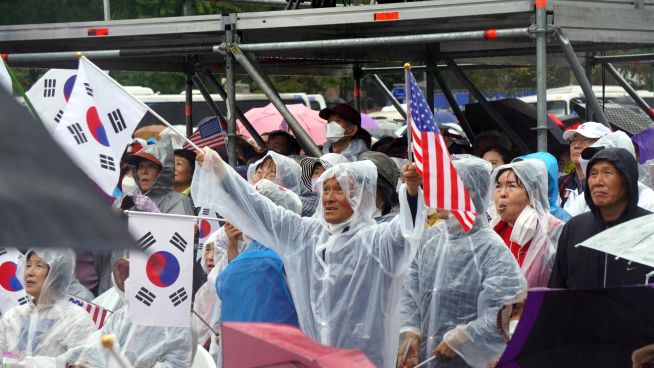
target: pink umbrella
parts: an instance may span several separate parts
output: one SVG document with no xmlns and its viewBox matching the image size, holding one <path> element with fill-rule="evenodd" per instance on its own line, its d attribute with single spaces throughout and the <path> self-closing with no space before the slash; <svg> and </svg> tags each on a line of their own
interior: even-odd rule
<svg viewBox="0 0 654 368">
<path fill-rule="evenodd" d="M 361 113 L 361 127 L 367 130 L 376 129 L 381 129 L 377 122 L 375 122 L 373 118 L 366 114 L 365 113 Z"/>
<path fill-rule="evenodd" d="M 347 350 L 334 348 L 316 343 L 294 326 L 268 323 L 254 323 L 226 322 L 222 325 L 223 367 L 267 367 L 272 366 L 281 367 L 339 368 L 344 367 L 373 368 L 374 366 L 363 353 L 355 350 Z"/>
<path fill-rule="evenodd" d="M 250 121 L 257 132 L 261 134 L 277 130 L 282 130 L 293 134 L 288 125 L 284 119 L 271 102 L 263 108 L 253 108 L 245 113 L 246 118 Z M 326 142 L 325 136 L 326 121 L 319 117 L 318 112 L 302 104 L 295 104 L 286 106 L 303 128 L 316 144 L 320 145 Z M 245 136 L 250 137 L 249 133 L 243 126 L 239 119 L 237 122 L 240 133 Z"/>
</svg>

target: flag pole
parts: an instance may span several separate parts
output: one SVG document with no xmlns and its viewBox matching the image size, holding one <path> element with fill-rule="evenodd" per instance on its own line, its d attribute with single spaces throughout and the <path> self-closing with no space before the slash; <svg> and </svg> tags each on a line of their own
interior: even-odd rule
<svg viewBox="0 0 654 368">
<path fill-rule="evenodd" d="M 27 96 L 22 86 L 16 77 L 13 71 L 5 61 L 4 56 L 2 61 L 10 77 L 12 82 L 12 86 L 17 90 L 19 94 L 23 99 L 28 108 L 35 119 L 37 121 L 43 125 L 43 123 L 30 100 Z"/>
<path fill-rule="evenodd" d="M 102 70 L 98 67 L 81 53 L 77 51 L 76 56 L 82 60 L 87 61 L 89 65 L 96 70 L 106 75 L 107 79 L 118 87 L 136 101 L 143 107 L 146 109 L 161 122 L 172 130 L 181 137 L 195 149 L 200 152 L 200 148 L 193 142 L 183 134 L 176 129 L 155 111 L 150 107 L 146 104 L 136 98 L 130 93 L 124 89 L 122 85 L 121 85 Z"/>
<path fill-rule="evenodd" d="M 101 344 L 115 358 L 121 366 L 123 368 L 133 368 L 129 361 L 118 351 L 117 352 L 115 336 L 111 335 L 101 335 Z"/>
<path fill-rule="evenodd" d="M 407 150 L 407 156 L 409 163 L 413 163 L 412 146 L 412 138 L 411 117 L 410 100 L 409 102 L 410 94 L 410 82 L 409 84 L 411 70 L 410 72 L 411 64 L 406 62 L 403 67 L 405 71 L 405 101 L 407 106 L 406 109 L 406 121 L 407 143 L 408 143 Z"/>
<path fill-rule="evenodd" d="M 225 219 L 223 218 L 204 216 L 195 216 L 176 214 L 157 213 L 151 212 L 146 212 L 126 210 L 125 209 L 124 213 L 129 216 L 136 215 L 152 216 L 159 217 L 167 217 L 185 219 L 191 219 L 189 218 L 198 219 L 202 219 L 216 221 L 225 222 Z"/>
<path fill-rule="evenodd" d="M 192 308 L 192 313 L 196 315 L 200 320 L 214 335 L 219 335 L 219 332 L 217 331 L 207 322 Z"/>
</svg>

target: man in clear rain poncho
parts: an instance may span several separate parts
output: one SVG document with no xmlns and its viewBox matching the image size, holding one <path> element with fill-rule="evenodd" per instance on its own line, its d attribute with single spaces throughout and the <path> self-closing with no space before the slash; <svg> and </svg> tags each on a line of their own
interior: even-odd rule
<svg viewBox="0 0 654 368">
<path fill-rule="evenodd" d="M 374 165 L 368 161 L 340 164 L 325 171 L 317 182 L 321 197 L 319 206 L 313 218 L 304 218 L 273 203 L 259 194 L 213 152 L 205 149 L 197 155 L 200 166 L 195 172 L 192 189 L 199 205 L 214 207 L 227 219 L 249 236 L 276 251 L 284 262 L 288 280 L 302 330 L 316 341 L 336 347 L 358 349 L 364 352 L 372 362 L 381 367 L 391 367 L 395 365 L 399 328 L 399 297 L 405 273 L 413 258 L 423 231 L 426 215 L 419 186 L 421 181 L 413 166 L 406 168 L 405 175 L 408 184 L 400 187 L 400 213 L 392 222 L 376 225 L 372 217 L 375 210 L 375 188 L 377 173 Z"/>
<path fill-rule="evenodd" d="M 74 278 L 75 262 L 75 253 L 67 249 L 31 249 L 20 262 L 17 273 L 20 277 L 30 299 L 28 303 L 13 308 L 3 315 L 0 321 L 0 352 L 9 352 L 25 356 L 26 364 L 41 367 L 53 366 L 55 357 L 70 348 L 81 345 L 88 335 L 92 334 L 96 328 L 89 314 L 83 309 L 69 302 L 68 297 L 69 288 Z"/>
<path fill-rule="evenodd" d="M 403 292 L 401 306 L 402 333 L 400 346 L 398 350 L 398 367 L 411 367 L 435 354 L 439 361 L 430 366 L 447 367 L 483 367 L 507 346 L 497 330 L 497 313 L 500 307 L 526 289 L 526 282 L 516 262 L 502 240 L 490 227 L 485 215 L 490 185 L 491 164 L 481 159 L 467 155 L 453 155 L 453 164 L 468 191 L 479 214 L 471 231 L 465 234 L 453 215 L 427 231 L 410 269 Z M 439 211 L 440 217 L 447 217 L 447 212 Z"/>
</svg>

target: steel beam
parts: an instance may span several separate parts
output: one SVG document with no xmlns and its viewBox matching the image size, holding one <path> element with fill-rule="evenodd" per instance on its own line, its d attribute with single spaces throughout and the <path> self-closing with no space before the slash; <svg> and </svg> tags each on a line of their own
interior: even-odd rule
<svg viewBox="0 0 654 368">
<path fill-rule="evenodd" d="M 373 74 L 373 80 L 380 90 L 385 94 L 387 98 L 389 98 L 392 104 L 405 120 L 408 118 L 406 112 L 398 100 L 394 97 L 392 93 L 385 85 L 381 79 L 377 74 Z"/>
<path fill-rule="evenodd" d="M 642 110 L 646 112 L 649 117 L 654 121 L 654 109 L 648 105 L 646 101 L 638 95 L 636 91 L 631 86 L 620 74 L 611 63 L 605 63 L 606 70 L 610 73 L 613 77 L 625 90 L 629 95 L 637 104 Z"/>
<path fill-rule="evenodd" d="M 536 75 L 537 93 L 537 123 L 536 127 L 537 135 L 537 149 L 541 152 L 547 152 L 548 115 L 547 114 L 547 23 L 546 2 L 540 2 L 536 1 Z"/>
<path fill-rule="evenodd" d="M 425 58 L 426 68 L 425 72 L 426 82 L 426 92 L 425 96 L 427 100 L 427 103 L 432 113 L 434 112 L 434 89 L 434 78 L 435 72 L 437 68 L 437 62 L 434 54 L 438 52 L 438 46 L 434 47 L 434 45 L 427 45 L 425 48 Z"/>
<path fill-rule="evenodd" d="M 584 71 L 572 47 L 570 42 L 563 32 L 559 29 L 556 33 L 558 41 L 571 68 L 586 98 L 586 106 L 591 108 L 596 117 L 596 120 L 601 123 L 610 128 L 610 125 L 607 118 L 602 109 L 597 98 L 592 90 L 592 86 L 584 73 Z"/>
<path fill-rule="evenodd" d="M 233 55 L 235 59 L 255 81 L 284 118 L 300 144 L 307 154 L 312 156 L 319 157 L 322 153 L 290 112 L 278 94 L 273 85 L 268 83 L 267 79 L 263 75 L 259 73 L 257 69 L 247 55 L 245 55 L 238 45 L 232 43 L 229 47 L 229 54 Z"/>
<path fill-rule="evenodd" d="M 517 147 L 521 153 L 528 153 L 531 151 L 526 144 L 518 134 L 511 128 L 509 124 L 495 109 L 486 99 L 482 93 L 457 65 L 453 60 L 447 60 L 447 64 L 450 70 L 462 83 L 475 98 L 479 103 L 482 108 L 508 137 Z"/>
<path fill-rule="evenodd" d="M 361 87 L 362 79 L 363 75 L 361 71 L 361 67 L 357 64 L 355 64 L 353 70 L 354 89 L 353 90 L 354 106 L 355 110 L 361 112 Z"/>
<path fill-rule="evenodd" d="M 266 51 L 313 49 L 336 49 L 376 46 L 382 46 L 435 43 L 453 41 L 482 40 L 524 38 L 528 38 L 530 34 L 528 28 L 511 28 L 505 29 L 478 31 L 470 31 L 430 34 L 417 35 L 395 36 L 341 39 L 327 40 L 303 41 L 279 42 L 247 44 L 240 44 L 239 48 L 243 51 L 257 52 Z"/>
<path fill-rule="evenodd" d="M 213 99 L 210 94 L 208 90 L 202 80 L 196 72 L 192 78 L 195 85 L 198 89 L 203 97 L 209 108 L 215 116 L 219 118 L 223 121 L 227 121 L 226 114 L 221 111 L 219 107 Z"/>
<path fill-rule="evenodd" d="M 193 94 L 193 82 L 192 78 L 193 72 L 193 65 L 191 61 L 191 57 L 187 55 L 186 59 L 185 82 L 185 118 L 186 132 L 187 136 L 191 136 L 193 129 L 193 118 L 192 114 Z"/>
<path fill-rule="evenodd" d="M 16 54 L 7 54 L 7 61 L 9 64 L 14 63 L 21 63 L 41 61 L 64 61 L 77 60 L 80 53 L 90 59 L 96 60 L 105 59 L 117 59 L 123 57 L 144 57 L 149 56 L 154 57 L 172 55 L 193 55 L 217 53 L 222 52 L 218 44 L 213 46 L 174 47 L 139 49 L 126 49 L 78 51 L 54 52 L 24 53 Z"/>
<path fill-rule="evenodd" d="M 237 138 L 236 131 L 237 131 L 235 110 L 236 106 L 235 101 L 236 97 L 235 84 L 236 84 L 235 69 L 235 58 L 231 53 L 227 53 L 225 57 L 226 84 L 227 100 L 226 98 L 228 130 L 228 157 L 229 165 L 233 167 L 237 164 Z M 236 25 L 234 20 L 233 22 L 228 15 L 223 17 L 225 28 L 225 39 L 227 43 L 233 43 L 236 37 L 235 30 Z"/>
<path fill-rule="evenodd" d="M 235 107 L 236 113 L 238 118 L 259 147 L 265 147 L 266 144 L 251 123 L 237 105 Z M 210 83 L 217 91 L 224 101 L 228 101 L 228 96 L 225 90 L 219 83 L 210 71 L 206 71 L 205 74 Z"/>
<path fill-rule="evenodd" d="M 473 142 L 474 140 L 474 133 L 471 127 L 460 108 L 454 96 L 442 75 L 438 69 L 437 69 L 434 76 L 438 84 L 453 112 L 463 129 L 470 141 Z"/>
<path fill-rule="evenodd" d="M 607 62 L 616 63 L 639 62 L 654 63 L 654 53 L 647 53 L 645 54 L 619 55 L 613 56 L 596 56 L 592 59 L 594 63 L 609 63 Z"/>
</svg>

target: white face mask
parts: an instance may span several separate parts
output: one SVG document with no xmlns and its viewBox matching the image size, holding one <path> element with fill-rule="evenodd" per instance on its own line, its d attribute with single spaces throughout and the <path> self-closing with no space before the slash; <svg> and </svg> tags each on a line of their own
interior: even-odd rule
<svg viewBox="0 0 654 368">
<path fill-rule="evenodd" d="M 121 183 L 122 191 L 124 194 L 129 193 L 137 190 L 139 188 L 138 187 L 133 177 L 129 176 L 124 176 Z"/>
<path fill-rule="evenodd" d="M 331 121 L 326 125 L 326 140 L 331 143 L 334 143 L 338 141 L 342 138 L 344 137 L 345 129 L 340 126 L 337 122 Z"/>
</svg>

